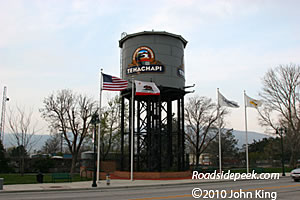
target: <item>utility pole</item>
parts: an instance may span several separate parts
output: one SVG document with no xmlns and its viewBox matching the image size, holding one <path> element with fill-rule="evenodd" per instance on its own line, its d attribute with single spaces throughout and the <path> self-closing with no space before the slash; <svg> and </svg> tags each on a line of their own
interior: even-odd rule
<svg viewBox="0 0 300 200">
<path fill-rule="evenodd" d="M 0 128 L 0 141 L 1 139 L 3 144 L 4 142 L 4 135 L 5 119 L 6 103 L 6 102 L 10 100 L 9 99 L 6 95 L 6 92 L 7 88 L 8 87 L 4 86 L 3 94 L 2 109 L 1 115 Z"/>
</svg>

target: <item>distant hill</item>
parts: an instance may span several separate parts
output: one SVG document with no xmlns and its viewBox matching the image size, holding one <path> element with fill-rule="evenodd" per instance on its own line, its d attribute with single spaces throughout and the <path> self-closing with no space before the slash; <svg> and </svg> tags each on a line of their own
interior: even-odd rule
<svg viewBox="0 0 300 200">
<path fill-rule="evenodd" d="M 37 141 L 35 145 L 33 146 L 32 151 L 36 150 L 40 150 L 44 145 L 47 139 L 50 138 L 50 135 L 34 135 L 32 138 L 33 141 Z M 9 148 L 10 147 L 16 146 L 15 141 L 12 134 L 9 134 L 5 133 L 4 138 L 4 144 L 5 148 Z"/>
<path fill-rule="evenodd" d="M 32 150 L 40 150 L 44 145 L 46 141 L 50 136 L 51 135 L 34 135 L 33 138 L 33 140 L 38 140 L 38 141 L 34 147 L 33 146 Z M 248 142 L 249 144 L 253 143 L 253 140 L 257 140 L 256 141 L 260 140 L 264 138 L 273 137 L 262 133 L 252 132 L 248 132 Z M 241 148 L 244 143 L 245 145 L 245 131 L 241 131 L 235 130 L 234 129 L 233 134 L 238 141 L 238 148 Z M 9 134 L 5 134 L 4 143 L 5 148 L 8 148 L 14 146 L 13 141 L 14 143 L 13 136 L 14 135 Z"/>
<path fill-rule="evenodd" d="M 262 139 L 265 138 L 274 137 L 266 134 L 248 131 L 248 144 L 254 143 L 252 142 L 255 140 L 257 141 Z M 238 141 L 238 145 L 237 143 L 238 148 L 241 148 L 243 144 L 246 144 L 246 135 L 245 131 L 234 130 L 233 133 L 233 134 Z"/>
</svg>

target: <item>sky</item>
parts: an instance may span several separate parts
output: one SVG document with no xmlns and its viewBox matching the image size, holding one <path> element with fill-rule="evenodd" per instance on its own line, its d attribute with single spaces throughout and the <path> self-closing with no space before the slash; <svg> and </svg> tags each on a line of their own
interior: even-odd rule
<svg viewBox="0 0 300 200">
<path fill-rule="evenodd" d="M 186 95 L 186 99 L 192 95 L 206 96 L 216 101 L 216 89 L 219 88 L 221 93 L 227 98 L 238 102 L 241 106 L 237 109 L 230 109 L 230 115 L 226 117 L 227 127 L 237 130 L 245 130 L 244 116 L 243 91 L 253 98 L 259 98 L 258 94 L 262 87 L 262 78 L 268 70 L 282 64 L 300 64 L 300 1 L 294 0 L 177 0 L 144 1 L 130 0 L 125 1 L 117 0 L 112 1 L 106 0 L 0 0 L 0 89 L 2 101 L 3 86 L 7 86 L 7 94 L 10 99 L 6 106 L 12 109 L 18 105 L 33 110 L 35 120 L 41 128 L 44 135 L 48 133 L 47 124 L 40 116 L 39 110 L 43 105 L 43 99 L 59 89 L 70 89 L 75 92 L 89 95 L 97 100 L 99 95 L 99 72 L 101 67 L 106 74 L 119 75 L 120 59 L 120 50 L 118 43 L 123 32 L 130 34 L 143 31 L 165 31 L 180 35 L 188 41 L 185 51 L 185 67 L 186 85 L 195 84 L 195 93 Z M 265 128 L 259 126 L 256 109 L 248 109 L 248 131 L 264 132 Z M 104 92 L 104 100 L 116 94 Z"/>
</svg>

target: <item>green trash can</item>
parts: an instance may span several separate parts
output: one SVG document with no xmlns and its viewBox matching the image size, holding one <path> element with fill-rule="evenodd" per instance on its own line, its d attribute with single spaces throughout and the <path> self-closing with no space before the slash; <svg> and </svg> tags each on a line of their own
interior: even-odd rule
<svg viewBox="0 0 300 200">
<path fill-rule="evenodd" d="M 0 178 L 0 190 L 3 190 L 4 178 Z"/>
</svg>

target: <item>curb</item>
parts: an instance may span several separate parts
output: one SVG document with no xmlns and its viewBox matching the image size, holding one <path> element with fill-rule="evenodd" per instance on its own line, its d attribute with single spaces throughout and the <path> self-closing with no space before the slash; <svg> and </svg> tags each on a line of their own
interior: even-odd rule
<svg viewBox="0 0 300 200">
<path fill-rule="evenodd" d="M 16 193 L 35 192 L 44 192 L 63 191 L 78 191 L 83 190 L 81 191 L 88 190 L 94 191 L 101 190 L 107 190 L 120 189 L 137 188 L 156 187 L 169 186 L 184 185 L 203 184 L 217 183 L 224 182 L 233 182 L 233 180 L 207 180 L 208 181 L 194 182 L 174 183 L 163 183 L 144 185 L 135 185 L 115 186 L 101 186 L 94 188 L 91 187 L 87 188 L 46 188 L 42 189 L 22 190 L 14 190 L 10 191 L 0 190 L 0 194 L 3 193 Z M 285 178 L 283 179 L 290 178 L 291 177 L 287 176 L 283 177 L 282 176 L 279 178 Z M 239 181 L 250 181 L 247 179 L 243 179 L 241 180 L 236 180 Z M 254 181 L 265 181 L 260 179 L 258 180 L 251 180 Z"/>
<path fill-rule="evenodd" d="M 101 186 L 93 188 L 94 187 L 84 188 L 54 188 L 37 189 L 29 190 L 22 190 L 6 191 L 4 190 L 0 191 L 0 195 L 2 193 L 14 193 L 19 192 L 17 193 L 34 192 L 42 192 L 61 191 L 78 191 L 83 190 L 81 191 L 88 190 L 92 191 L 103 190 L 110 190 L 119 189 L 138 188 L 157 187 L 168 186 L 185 185 L 200 184 L 215 183 L 224 182 L 228 182 L 231 180 L 223 180 L 221 181 L 217 181 L 201 182 L 197 182 L 177 183 L 162 183 L 158 184 L 138 185 L 134 185 L 114 186 Z"/>
</svg>

